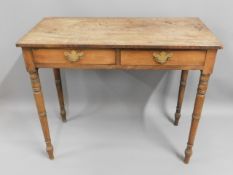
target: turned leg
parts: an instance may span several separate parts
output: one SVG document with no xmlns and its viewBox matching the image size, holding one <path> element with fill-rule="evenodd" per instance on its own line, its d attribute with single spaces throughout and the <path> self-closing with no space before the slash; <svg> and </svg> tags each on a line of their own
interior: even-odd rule
<svg viewBox="0 0 233 175">
<path fill-rule="evenodd" d="M 54 159 L 53 151 L 53 147 L 51 143 L 50 135 L 47 118 L 44 102 L 43 95 L 41 90 L 41 86 L 38 71 L 38 69 L 34 69 L 29 71 L 32 87 L 35 100 L 39 117 L 39 118 L 41 125 L 43 133 L 45 139 L 46 147 L 47 152 L 50 159 Z"/>
<path fill-rule="evenodd" d="M 194 142 L 195 137 L 198 125 L 201 115 L 203 104 L 204 104 L 205 94 L 207 90 L 209 77 L 210 77 L 210 74 L 205 74 L 201 73 L 201 74 L 197 91 L 197 93 L 194 108 L 192 118 L 191 127 L 190 129 L 188 141 L 186 150 L 185 151 L 185 155 L 184 162 L 187 163 L 188 163 L 192 154 L 192 149 Z"/>
<path fill-rule="evenodd" d="M 188 70 L 182 70 L 180 81 L 179 91 L 178 96 L 178 100 L 176 109 L 175 118 L 174 125 L 176 125 L 177 127 L 180 118 L 181 116 L 181 109 L 184 96 L 184 92 L 185 92 L 186 85 L 188 74 Z"/>
<path fill-rule="evenodd" d="M 53 69 L 55 80 L 55 81 L 57 92 L 58 97 L 59 101 L 60 109 L 60 114 L 63 121 L 64 123 L 66 120 L 66 113 L 64 103 L 64 98 L 63 93 L 61 80 L 60 69 L 56 68 L 54 69 Z"/>
</svg>

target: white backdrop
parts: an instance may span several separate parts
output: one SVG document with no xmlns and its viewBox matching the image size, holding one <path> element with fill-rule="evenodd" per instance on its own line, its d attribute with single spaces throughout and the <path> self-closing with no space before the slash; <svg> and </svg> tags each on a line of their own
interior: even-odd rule
<svg viewBox="0 0 233 175">
<path fill-rule="evenodd" d="M 0 119 L 5 127 L 1 128 L 0 124 L 1 137 L 8 138 L 4 128 L 13 128 L 6 116 L 17 108 L 21 109 L 21 116 L 24 116 L 25 120 L 35 116 L 36 114 L 29 78 L 24 66 L 21 50 L 15 47 L 16 41 L 40 20 L 46 16 L 87 16 L 96 17 L 100 16 L 139 17 L 155 17 L 160 16 L 164 17 L 195 16 L 200 17 L 216 35 L 224 45 L 224 49 L 219 51 L 214 71 L 210 81 L 203 116 L 211 120 L 212 115 L 217 118 L 232 117 L 233 113 L 233 89 L 233 83 L 232 79 L 233 71 L 233 25 L 232 21 L 233 17 L 232 6 L 233 4 L 231 0 L 223 0 L 219 1 L 215 0 L 164 0 L 160 1 L 156 0 L 65 0 L 22 0 L 20 1 L 9 0 L 0 2 L 0 51 L 1 55 L 0 62 L 0 110 L 1 114 Z M 109 106 L 117 109 L 109 112 L 110 120 L 116 120 L 117 117 L 123 116 L 131 113 L 136 114 L 131 111 L 135 108 L 138 116 L 145 114 L 148 110 L 159 113 L 166 118 L 171 121 L 175 110 L 179 83 L 180 71 L 134 71 L 112 70 L 67 70 L 63 69 L 62 75 L 66 104 L 68 111 L 68 119 L 84 116 L 86 117 L 94 114 L 101 110 L 105 111 Z M 52 71 L 45 69 L 41 69 L 40 72 L 43 90 L 46 102 L 49 119 L 53 120 L 54 116 L 58 117 L 58 105 Z M 189 118 L 186 130 L 189 126 L 198 81 L 199 71 L 190 71 L 184 104 L 185 119 Z M 14 123 L 14 127 L 21 131 L 20 126 L 24 127 L 23 120 L 20 124 Z M 11 116 L 12 122 L 20 113 L 16 112 Z M 183 152 L 185 147 L 186 139 L 181 144 Z M 32 108 L 34 112 L 22 112 L 22 108 L 26 111 Z M 35 140 L 39 142 L 40 134 Z M 188 132 L 185 131 L 185 139 Z M 39 123 L 35 123 L 35 127 Z M 206 173 L 210 169 L 206 169 Z"/>
</svg>

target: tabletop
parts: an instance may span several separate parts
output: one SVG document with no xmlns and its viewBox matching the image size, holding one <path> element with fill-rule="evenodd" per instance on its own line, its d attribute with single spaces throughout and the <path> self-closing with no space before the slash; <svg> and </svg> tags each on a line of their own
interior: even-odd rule
<svg viewBox="0 0 233 175">
<path fill-rule="evenodd" d="M 83 18 L 77 17 L 47 17 L 41 21 L 30 31 L 15 44 L 19 47 L 41 47 L 48 48 L 71 47 L 79 47 L 110 48 L 150 48 L 179 49 L 217 49 L 222 48 L 222 45 L 215 36 L 203 23 L 199 18 L 190 17 L 186 18 L 97 18 L 87 17 Z"/>
</svg>

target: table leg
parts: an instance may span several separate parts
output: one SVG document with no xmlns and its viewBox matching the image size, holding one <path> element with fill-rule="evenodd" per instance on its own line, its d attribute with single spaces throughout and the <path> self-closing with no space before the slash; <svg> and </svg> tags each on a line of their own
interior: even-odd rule
<svg viewBox="0 0 233 175">
<path fill-rule="evenodd" d="M 176 109 L 175 118 L 174 125 L 176 125 L 177 127 L 180 118 L 181 116 L 181 109 L 183 101 L 185 91 L 186 85 L 188 74 L 188 70 L 182 70 L 180 81 L 179 92 L 178 96 L 178 100 Z"/>
<path fill-rule="evenodd" d="M 193 112 L 191 126 L 189 134 L 189 136 L 186 150 L 185 151 L 185 155 L 184 162 L 187 163 L 188 163 L 192 154 L 192 149 L 194 142 L 195 137 L 198 125 L 201 116 L 202 108 L 204 103 L 205 95 L 207 90 L 209 77 L 210 77 L 210 74 L 205 74 L 202 72 L 200 76 L 199 84 L 198 86 L 196 98 Z"/>
<path fill-rule="evenodd" d="M 45 140 L 46 146 L 46 150 L 50 159 L 54 159 L 53 151 L 53 147 L 51 143 L 50 133 L 49 130 L 47 118 L 44 102 L 43 96 L 41 88 L 40 80 L 39 78 L 38 69 L 34 69 L 29 71 L 32 87 L 35 100 L 39 117 L 43 133 Z"/>
<path fill-rule="evenodd" d="M 64 103 L 64 99 L 62 85 L 60 71 L 60 69 L 56 68 L 53 69 L 54 74 L 56 87 L 57 91 L 58 98 L 59 100 L 60 110 L 60 114 L 63 122 L 66 122 L 66 112 Z"/>
</svg>

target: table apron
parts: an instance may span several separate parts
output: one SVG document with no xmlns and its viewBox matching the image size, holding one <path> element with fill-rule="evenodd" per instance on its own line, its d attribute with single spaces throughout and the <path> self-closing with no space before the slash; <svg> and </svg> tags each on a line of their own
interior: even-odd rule
<svg viewBox="0 0 233 175">
<path fill-rule="evenodd" d="M 161 50 L 151 49 L 147 50 L 137 49 L 139 50 L 131 49 L 80 49 L 76 48 L 52 49 L 42 49 L 32 49 L 33 60 L 35 67 L 40 68 L 68 68 L 91 69 L 136 69 L 173 70 L 201 70 L 204 68 L 207 50 Z"/>
</svg>

